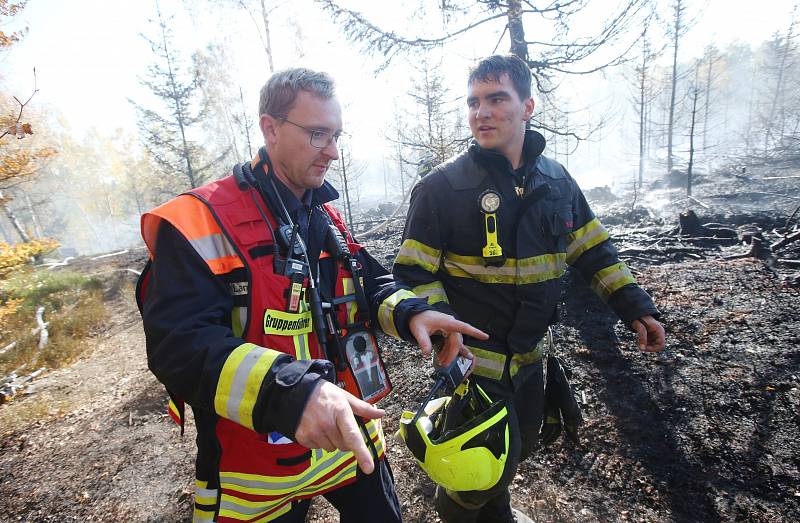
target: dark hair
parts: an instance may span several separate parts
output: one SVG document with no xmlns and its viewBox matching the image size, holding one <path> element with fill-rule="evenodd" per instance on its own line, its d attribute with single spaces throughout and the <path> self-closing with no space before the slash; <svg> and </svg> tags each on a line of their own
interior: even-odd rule
<svg viewBox="0 0 800 523">
<path fill-rule="evenodd" d="M 276 117 L 285 117 L 292 107 L 297 96 L 301 90 L 307 91 L 320 98 L 327 100 L 334 96 L 334 83 L 332 78 L 326 73 L 303 68 L 293 68 L 274 73 L 260 91 L 259 116 L 266 114 Z"/>
<path fill-rule="evenodd" d="M 477 81 L 498 81 L 503 74 L 507 74 L 521 100 L 526 100 L 531 97 L 531 74 L 529 68 L 525 62 L 517 56 L 508 54 L 510 55 L 493 55 L 482 59 L 469 68 L 468 86 Z"/>
</svg>

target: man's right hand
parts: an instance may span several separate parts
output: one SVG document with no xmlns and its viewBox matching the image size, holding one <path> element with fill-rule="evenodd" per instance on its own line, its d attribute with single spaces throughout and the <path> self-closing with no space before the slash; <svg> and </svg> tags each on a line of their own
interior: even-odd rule
<svg viewBox="0 0 800 523">
<path fill-rule="evenodd" d="M 353 452 L 361 470 L 367 474 L 373 473 L 374 465 L 372 455 L 368 449 L 354 416 L 359 416 L 366 419 L 376 419 L 385 416 L 385 411 L 357 398 L 348 392 L 325 380 L 320 380 L 310 396 L 301 416 L 294 438 L 297 443 L 309 448 L 322 448 L 328 451 L 339 450 Z"/>
</svg>

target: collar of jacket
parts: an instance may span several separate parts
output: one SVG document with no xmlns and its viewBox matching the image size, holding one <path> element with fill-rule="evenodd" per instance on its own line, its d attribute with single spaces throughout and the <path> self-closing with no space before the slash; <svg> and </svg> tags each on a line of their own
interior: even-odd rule
<svg viewBox="0 0 800 523">
<path fill-rule="evenodd" d="M 326 180 L 321 187 L 311 190 L 307 190 L 303 195 L 302 200 L 297 198 L 281 181 L 277 176 L 272 176 L 275 182 L 275 186 L 289 213 L 292 214 L 299 209 L 303 207 L 307 208 L 321 205 L 339 198 L 339 192 Z M 272 186 L 268 181 L 268 171 L 275 171 L 268 155 L 264 150 L 264 155 L 267 163 L 261 162 L 258 154 L 250 163 L 254 177 L 260 190 L 267 194 L 274 194 Z"/>
<path fill-rule="evenodd" d="M 481 185 L 490 171 L 496 171 L 508 173 L 512 172 L 511 165 L 507 158 L 496 152 L 481 147 L 473 139 L 467 151 L 442 165 L 446 179 L 453 190 L 464 190 L 473 189 Z M 546 143 L 544 137 L 536 131 L 527 130 L 523 147 L 523 157 L 527 172 L 532 172 L 543 157 L 542 153 Z"/>
<path fill-rule="evenodd" d="M 483 148 L 473 139 L 470 144 L 468 151 L 475 161 L 488 169 L 497 169 L 507 172 L 513 172 L 513 168 L 511 162 L 503 155 L 497 152 Z M 526 130 L 522 150 L 523 163 L 527 173 L 532 170 L 538 158 L 544 150 L 546 143 L 543 135 L 533 130 Z"/>
</svg>

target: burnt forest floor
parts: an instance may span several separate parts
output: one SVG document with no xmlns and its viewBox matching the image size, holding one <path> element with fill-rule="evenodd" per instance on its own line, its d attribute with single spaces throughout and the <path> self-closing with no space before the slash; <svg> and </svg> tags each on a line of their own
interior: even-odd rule
<svg viewBox="0 0 800 523">
<path fill-rule="evenodd" d="M 558 355 L 572 368 L 572 381 L 586 421 L 577 446 L 560 439 L 522 464 L 512 486 L 513 503 L 539 521 L 729 521 L 800 522 L 800 290 L 787 279 L 787 268 L 771 259 L 724 259 L 727 255 L 747 252 L 746 245 L 707 246 L 705 251 L 664 250 L 660 257 L 638 255 L 627 259 L 638 280 L 659 304 L 668 338 L 666 353 L 659 355 L 638 353 L 632 336 L 576 275 L 565 276 L 562 322 L 555 330 Z M 42 376 L 27 390 L 0 408 L 0 522 L 31 521 L 190 521 L 195 429 L 190 418 L 184 437 L 166 414 L 165 393 L 146 367 L 143 332 L 132 295 L 133 269 L 140 270 L 146 255 L 139 248 L 119 256 L 71 266 L 92 274 L 106 274 L 109 323 L 78 363 Z M 430 365 L 412 346 L 383 337 L 384 356 L 395 390 L 383 403 L 388 449 L 406 522 L 436 522 L 432 483 L 393 436 L 402 410 L 416 407 L 429 386 Z M 637 229 L 652 238 L 677 224 L 650 216 L 641 223 L 610 227 L 613 235 L 630 242 L 623 229 Z M 397 248 L 397 231 L 367 243 L 381 261 L 390 262 Z M 324 500 L 313 505 L 309 521 L 337 521 L 335 513 Z M 774 210 L 770 228 L 785 219 L 789 212 Z M 714 207 L 715 222 L 732 212 Z"/>
</svg>

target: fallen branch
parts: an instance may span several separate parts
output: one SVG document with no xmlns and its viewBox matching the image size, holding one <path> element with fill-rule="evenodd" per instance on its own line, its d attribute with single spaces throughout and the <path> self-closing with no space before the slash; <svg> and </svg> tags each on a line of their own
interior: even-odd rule
<svg viewBox="0 0 800 523">
<path fill-rule="evenodd" d="M 101 259 L 120 255 L 128 253 L 130 251 L 127 249 L 119 251 L 105 254 L 101 255 L 91 258 L 92 261 L 95 261 Z"/>
<path fill-rule="evenodd" d="M 43 367 L 29 374 L 29 375 L 20 377 L 16 375 L 16 371 L 0 380 L 0 404 L 4 403 L 16 396 L 20 391 L 36 378 L 44 372 L 47 368 Z"/>
<path fill-rule="evenodd" d="M 686 198 L 696 203 L 702 207 L 706 209 L 711 209 L 711 207 L 692 196 L 689 196 Z"/>
<path fill-rule="evenodd" d="M 11 343 L 0 349 L 0 355 L 1 355 L 15 348 L 17 344 L 17 342 L 15 341 Z"/>
<path fill-rule="evenodd" d="M 777 262 L 790 266 L 795 267 L 800 267 L 800 260 L 784 259 L 779 259 L 781 258 L 777 259 Z"/>
<path fill-rule="evenodd" d="M 783 247 L 791 243 L 800 239 L 800 230 L 794 233 L 787 236 L 776 242 L 771 245 L 771 249 L 774 251 Z"/>
</svg>

